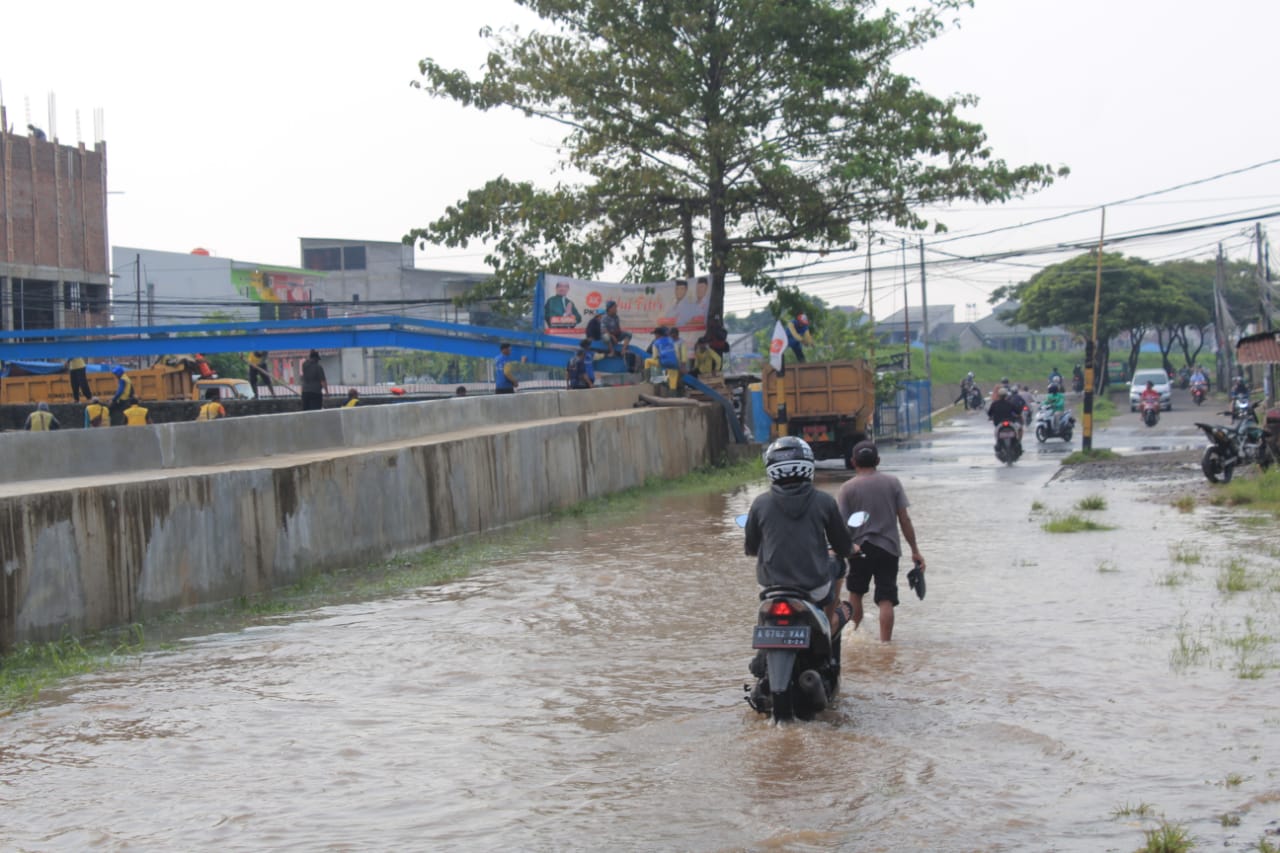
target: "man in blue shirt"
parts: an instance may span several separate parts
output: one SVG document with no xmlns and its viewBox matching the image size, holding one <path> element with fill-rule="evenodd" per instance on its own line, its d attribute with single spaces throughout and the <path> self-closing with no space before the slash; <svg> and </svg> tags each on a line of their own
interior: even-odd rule
<svg viewBox="0 0 1280 853">
<path fill-rule="evenodd" d="M 500 353 L 494 362 L 495 394 L 514 394 L 519 384 L 514 372 L 516 362 L 511 353 L 511 345 L 504 341 L 500 346 Z"/>
<path fill-rule="evenodd" d="M 591 338 L 583 338 L 580 342 L 580 348 L 570 359 L 566 369 L 567 379 L 567 384 L 570 389 L 589 389 L 594 386 L 595 376 L 593 363 L 594 357 L 591 351 Z"/>
</svg>

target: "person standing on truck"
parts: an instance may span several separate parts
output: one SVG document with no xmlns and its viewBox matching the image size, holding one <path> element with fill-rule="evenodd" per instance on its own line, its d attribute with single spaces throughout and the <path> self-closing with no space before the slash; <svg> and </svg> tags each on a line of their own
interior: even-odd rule
<svg viewBox="0 0 1280 853">
<path fill-rule="evenodd" d="M 126 405 L 134 396 L 134 386 L 132 380 L 123 367 L 117 365 L 110 370 L 117 379 L 117 386 L 116 391 L 109 404 L 109 408 L 114 409 Z"/>
<path fill-rule="evenodd" d="M 802 363 L 806 361 L 803 349 L 803 345 L 813 346 L 814 342 L 808 317 L 804 312 L 796 315 L 794 319 L 785 324 L 784 328 L 786 333 L 788 346 L 794 354 L 797 361 Z"/>
<path fill-rule="evenodd" d="M 60 424 L 50 411 L 48 402 L 38 402 L 37 409 L 28 415 L 24 427 L 26 431 L 50 431 L 60 429 Z"/>
<path fill-rule="evenodd" d="M 147 425 L 152 423 L 148 409 L 142 406 L 136 397 L 132 397 L 128 399 L 129 407 L 124 410 L 124 415 L 127 426 L 138 426 Z"/>
<path fill-rule="evenodd" d="M 76 357 L 68 360 L 66 364 L 69 372 L 69 376 L 74 403 L 78 404 L 82 391 L 86 401 L 93 396 L 87 381 L 85 358 Z"/>
<path fill-rule="evenodd" d="M 318 351 L 313 349 L 302 367 L 301 387 L 302 411 L 323 410 L 323 399 L 328 390 L 327 381 Z"/>
<path fill-rule="evenodd" d="M 86 407 L 84 415 L 84 428 L 110 427 L 110 411 L 106 406 L 102 405 L 99 398 L 95 396 L 90 399 L 89 403 Z"/>
<path fill-rule="evenodd" d="M 249 373 L 248 379 L 255 398 L 259 397 L 258 392 L 259 383 L 263 384 L 270 392 L 270 396 L 274 397 L 274 388 L 271 376 L 267 368 L 268 360 L 268 351 L 253 351 L 247 358 Z"/>
</svg>

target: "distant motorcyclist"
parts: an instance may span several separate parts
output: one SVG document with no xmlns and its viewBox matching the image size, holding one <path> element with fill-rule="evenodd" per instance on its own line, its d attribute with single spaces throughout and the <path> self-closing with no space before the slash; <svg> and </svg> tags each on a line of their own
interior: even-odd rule
<svg viewBox="0 0 1280 853">
<path fill-rule="evenodd" d="M 1078 363 L 1073 366 L 1073 389 L 1077 392 L 1082 391 L 1084 384 L 1084 372 L 1081 364 Z"/>
<path fill-rule="evenodd" d="M 1160 393 L 1155 389 L 1153 381 L 1148 381 L 1145 388 L 1140 395 L 1140 403 L 1144 405 L 1154 403 L 1158 408 L 1160 404 Z"/>
<path fill-rule="evenodd" d="M 1059 430 L 1061 413 L 1065 411 L 1065 399 L 1059 384 L 1051 384 L 1045 397 L 1041 404 L 1042 407 L 1051 413 L 1050 424 L 1052 431 L 1056 434 Z"/>
<path fill-rule="evenodd" d="M 1011 393 L 1008 388 L 998 387 L 995 394 L 996 399 L 989 406 L 987 412 L 989 419 L 997 426 L 1004 421 L 1008 421 L 1016 427 L 1018 440 L 1021 441 L 1022 435 L 1022 418 L 1021 405 L 1016 406 L 1010 400 Z"/>
<path fill-rule="evenodd" d="M 1208 380 L 1202 368 L 1197 365 L 1191 374 L 1189 379 L 1189 383 L 1192 387 L 1198 385 L 1207 387 L 1208 383 Z"/>
<path fill-rule="evenodd" d="M 1020 425 L 1028 419 L 1028 413 L 1029 407 L 1026 399 L 1015 384 L 1009 391 L 1007 399 L 1017 412 L 1016 419 Z"/>
<path fill-rule="evenodd" d="M 960 390 L 960 394 L 953 403 L 953 405 L 964 401 L 968 409 L 968 401 L 971 391 L 975 385 L 975 379 L 973 371 L 969 371 L 961 383 Z"/>
<path fill-rule="evenodd" d="M 1243 397 L 1247 398 L 1250 394 L 1250 390 L 1243 377 L 1238 375 L 1234 378 L 1231 393 L 1231 397 Z"/>
<path fill-rule="evenodd" d="M 764 455 L 766 471 L 771 481 L 770 489 L 756 498 L 750 509 L 745 526 L 745 554 L 757 557 L 757 582 L 761 587 L 784 586 L 805 590 L 811 600 L 824 608 L 834 634 L 851 615 L 851 608 L 844 606 L 842 623 L 835 622 L 839 580 L 844 576 L 844 560 L 852 553 L 853 541 L 845 520 L 841 517 L 835 498 L 815 488 L 813 482 L 815 464 L 813 451 L 806 442 L 796 436 L 783 436 L 769 445 Z M 828 553 L 829 547 L 839 560 L 832 560 Z"/>
<path fill-rule="evenodd" d="M 1063 381 L 1061 375 L 1056 366 L 1051 369 L 1048 382 L 1049 385 L 1056 385 L 1061 386 Z"/>
</svg>

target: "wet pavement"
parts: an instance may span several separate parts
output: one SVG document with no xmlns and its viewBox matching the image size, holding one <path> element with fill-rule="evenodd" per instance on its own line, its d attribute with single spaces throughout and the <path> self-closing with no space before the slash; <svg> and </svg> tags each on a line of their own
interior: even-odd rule
<svg viewBox="0 0 1280 853">
<path fill-rule="evenodd" d="M 0 719 L 0 848 L 24 850 L 385 850 L 554 850 L 1131 851 L 1162 816 L 1185 825 L 1205 848 L 1246 851 L 1280 820 L 1280 712 L 1276 706 L 1280 573 L 1271 520 L 1259 527 L 1244 512 L 1201 505 L 1187 514 L 1170 506 L 1180 492 L 1205 488 L 1197 469 L 1173 480 L 1085 482 L 1053 477 L 1069 448 L 1059 441 L 1035 444 L 1014 467 L 996 463 L 986 422 L 974 413 L 938 421 L 929 439 L 883 450 L 883 469 L 902 478 L 929 568 L 928 599 L 903 594 L 892 645 L 877 642 L 874 618 L 845 636 L 845 681 L 837 704 L 812 723 L 775 727 L 749 710 L 742 699 L 755 605 L 754 571 L 734 522 L 764 483 L 722 494 L 655 498 L 634 510 L 566 518 L 497 543 L 500 556 L 463 580 L 366 603 L 327 607 L 231 633 L 195 638 L 114 671 L 67 682 L 35 707 Z M 1095 447 L 1175 449 L 1200 445 L 1175 396 L 1174 410 L 1150 431 L 1121 414 L 1095 437 Z M 1075 512 L 1114 529 L 1050 534 L 1043 523 Z M 834 491 L 848 474 L 823 468 L 820 487 Z M 1084 498 L 1102 498 L 1102 510 L 1078 510 Z M 1232 592 L 1234 572 L 1257 586 Z"/>
</svg>

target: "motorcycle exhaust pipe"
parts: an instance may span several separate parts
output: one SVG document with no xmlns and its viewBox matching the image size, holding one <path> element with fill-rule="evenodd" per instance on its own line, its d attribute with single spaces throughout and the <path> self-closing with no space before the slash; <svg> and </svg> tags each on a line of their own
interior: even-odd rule
<svg viewBox="0 0 1280 853">
<path fill-rule="evenodd" d="M 801 690 L 805 695 L 815 713 L 824 710 L 827 704 L 827 696 L 821 678 L 815 670 L 805 670 L 798 676 L 798 683 Z"/>
</svg>

